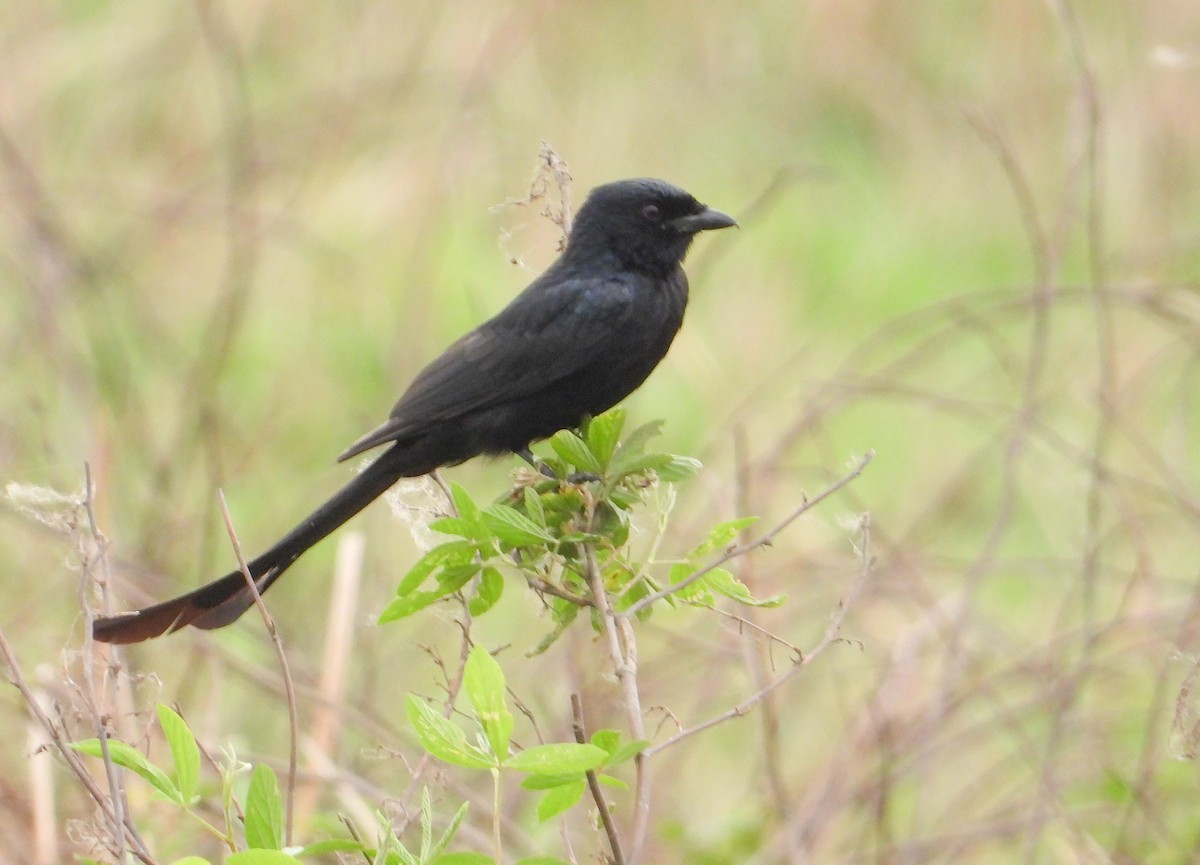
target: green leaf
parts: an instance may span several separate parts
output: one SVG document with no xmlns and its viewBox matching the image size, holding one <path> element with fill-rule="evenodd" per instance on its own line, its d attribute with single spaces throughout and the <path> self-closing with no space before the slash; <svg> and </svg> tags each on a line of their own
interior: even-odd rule
<svg viewBox="0 0 1200 865">
<path fill-rule="evenodd" d="M 441 517 L 430 522 L 427 526 L 433 531 L 447 535 L 456 535 L 469 539 L 474 539 L 476 526 L 467 520 L 457 517 Z"/>
<path fill-rule="evenodd" d="M 470 523 L 479 523 L 481 518 L 481 510 L 463 487 L 456 482 L 451 482 L 451 494 L 458 516 Z"/>
<path fill-rule="evenodd" d="M 508 505 L 498 504 L 489 507 L 483 513 L 483 520 L 492 534 L 503 543 L 518 547 L 552 543 L 555 539 L 548 531 L 520 512 Z"/>
<path fill-rule="evenodd" d="M 254 766 L 246 796 L 245 811 L 245 834 L 248 847 L 275 850 L 280 850 L 283 845 L 283 805 L 275 774 L 271 768 L 263 763 Z"/>
<path fill-rule="evenodd" d="M 485 648 L 476 644 L 471 650 L 465 665 L 463 685 L 495 755 L 502 763 L 508 756 L 510 739 L 514 724 L 513 717 L 506 707 L 505 678 L 500 666 Z"/>
<path fill-rule="evenodd" d="M 576 782 L 582 777 L 582 773 L 571 773 L 569 774 L 555 774 L 551 775 L 533 774 L 527 776 L 522 780 L 520 785 L 523 789 L 534 790 L 546 790 Z"/>
<path fill-rule="evenodd" d="M 440 567 L 467 563 L 471 562 L 477 552 L 477 545 L 470 541 L 458 540 L 445 542 L 427 551 L 410 569 L 401 580 L 397 590 L 397 595 L 404 596 L 418 588 L 428 576 Z"/>
<path fill-rule="evenodd" d="M 439 714 L 424 701 L 411 694 L 407 698 L 407 715 L 423 747 L 433 756 L 445 762 L 470 768 L 492 768 L 498 764 L 493 756 L 466 742 L 465 734 L 454 724 Z"/>
<path fill-rule="evenodd" d="M 641 453 L 645 451 L 646 444 L 653 438 L 661 434 L 664 421 L 660 419 L 645 423 L 639 426 L 622 440 L 619 453 Z"/>
<path fill-rule="evenodd" d="M 472 616 L 478 617 L 490 610 L 501 597 L 504 586 L 504 580 L 502 575 L 496 568 L 488 566 L 482 570 L 476 594 L 468 603 L 469 610 Z"/>
<path fill-rule="evenodd" d="M 593 531 L 609 536 L 614 539 L 614 545 L 619 545 L 615 536 L 625 527 L 629 525 L 631 518 L 629 514 L 621 509 L 613 506 L 606 502 L 602 502 L 597 506 L 595 514 L 595 521 L 592 527 Z"/>
<path fill-rule="evenodd" d="M 552 630 L 543 637 L 533 649 L 528 652 L 527 656 L 532 657 L 542 654 L 557 640 L 579 613 L 580 607 L 563 599 L 557 598 L 550 598 L 548 602 L 553 613 L 554 624 Z"/>
<path fill-rule="evenodd" d="M 432 831 L 432 797 L 427 785 L 422 788 L 421 807 L 421 850 L 417 857 L 418 862 L 427 862 L 430 858 L 430 847 Z"/>
<path fill-rule="evenodd" d="M 608 759 L 604 762 L 606 767 L 614 766 L 631 759 L 650 745 L 649 740 L 640 739 L 625 743 L 614 750 L 609 752 Z"/>
<path fill-rule="evenodd" d="M 704 580 L 695 580 L 673 594 L 681 600 L 694 604 L 705 606 L 711 606 L 714 600 L 712 594 Z M 697 569 L 688 562 L 673 564 L 668 573 L 668 584 L 673 585 L 679 584 L 692 575 Z"/>
<path fill-rule="evenodd" d="M 603 511 L 613 514 L 613 519 L 603 521 L 602 528 L 608 535 L 610 544 L 613 548 L 620 548 L 625 546 L 629 538 L 631 522 L 627 513 L 615 507 L 606 507 Z"/>
<path fill-rule="evenodd" d="M 626 586 L 621 589 L 621 594 L 615 598 L 614 608 L 623 611 L 660 588 L 644 574 L 641 565 L 630 563 L 629 569 L 635 575 L 629 579 Z M 652 611 L 648 608 L 642 610 L 638 613 L 639 619 Z M 673 599 L 669 596 L 663 600 L 669 604 L 673 604 Z"/>
<path fill-rule="evenodd" d="M 127 744 L 118 740 L 109 740 L 107 744 L 109 755 L 113 763 L 130 770 L 144 779 L 170 800 L 180 804 L 186 804 L 181 792 L 172 779 L 161 769 L 152 763 L 141 753 Z M 103 757 L 99 740 L 94 738 L 69 744 L 72 748 L 86 754 L 97 757 Z"/>
<path fill-rule="evenodd" d="M 295 854 L 297 858 L 303 858 L 340 852 L 357 853 L 368 853 L 374 851 L 358 840 L 344 838 L 321 840 L 305 846 Z"/>
<path fill-rule="evenodd" d="M 753 596 L 748 588 L 730 572 L 724 569 L 716 568 L 705 575 L 701 580 L 716 592 L 748 606 L 759 607 L 779 607 L 786 599 L 786 594 L 776 594 L 763 599 L 758 599 Z"/>
<path fill-rule="evenodd" d="M 583 511 L 583 499 L 578 488 L 574 487 L 565 487 L 563 492 L 549 492 L 539 495 L 545 511 L 547 524 L 551 528 L 561 527 L 565 522 L 581 515 Z"/>
<path fill-rule="evenodd" d="M 594 454 L 602 468 L 607 466 L 617 446 L 620 434 L 625 422 L 626 414 L 623 409 L 615 408 L 591 420 L 586 431 L 586 443 L 590 451 Z"/>
<path fill-rule="evenodd" d="M 595 543 L 603 540 L 603 536 L 595 533 L 575 532 L 570 532 L 563 535 L 559 540 L 562 543 Z"/>
<path fill-rule="evenodd" d="M 673 455 L 668 463 L 656 470 L 660 480 L 668 482 L 676 482 L 692 478 L 698 474 L 702 468 L 702 463 L 694 458 L 683 456 Z"/>
<path fill-rule="evenodd" d="M 429 606 L 459 590 L 479 572 L 481 566 L 477 561 L 464 564 L 444 565 L 437 577 L 437 589 L 426 591 L 410 591 L 399 596 L 387 604 L 380 614 L 377 621 L 382 624 L 409 616 L 416 612 Z"/>
<path fill-rule="evenodd" d="M 598 782 L 604 785 L 620 789 L 628 789 L 628 785 L 623 781 L 610 775 L 604 774 L 597 774 L 596 776 Z"/>
<path fill-rule="evenodd" d="M 716 550 L 726 548 L 732 543 L 736 541 L 741 531 L 746 527 L 757 521 L 759 517 L 742 517 L 717 524 L 710 531 L 705 541 L 695 547 L 689 554 L 689 558 L 696 559 Z"/>
<path fill-rule="evenodd" d="M 659 470 L 671 463 L 673 455 L 662 453 L 646 453 L 639 451 L 628 451 L 622 447 L 610 462 L 608 471 L 610 476 L 620 477 L 643 472 L 649 469 Z"/>
<path fill-rule="evenodd" d="M 383 840 L 382 850 L 376 852 L 372 859 L 373 865 L 421 865 L 418 857 L 407 849 L 402 842 L 395 838 L 394 832 L 389 831 L 388 835 Z"/>
<path fill-rule="evenodd" d="M 572 807 L 581 799 L 586 789 L 586 781 L 582 777 L 572 782 L 549 789 L 537 803 L 536 812 L 538 819 L 543 822 L 560 814 Z"/>
<path fill-rule="evenodd" d="M 437 577 L 438 589 L 444 596 L 453 593 L 470 581 L 479 571 L 481 565 L 477 562 L 445 566 Z"/>
<path fill-rule="evenodd" d="M 591 744 L 563 743 L 533 746 L 511 757 L 504 765 L 518 771 L 542 774 L 567 774 L 583 772 L 594 769 L 601 765 L 607 756 L 606 751 Z"/>
<path fill-rule="evenodd" d="M 546 527 L 546 515 L 542 504 L 541 497 L 532 487 L 525 487 L 523 491 L 523 502 L 525 509 L 527 515 L 542 527 Z"/>
<path fill-rule="evenodd" d="M 379 625 L 406 617 L 441 600 L 448 593 L 440 591 L 430 591 L 428 592 L 415 592 L 406 596 L 394 599 L 386 605 L 377 618 Z"/>
<path fill-rule="evenodd" d="M 468 810 L 469 803 L 463 802 L 450 822 L 437 841 L 433 844 L 426 861 L 430 858 L 436 859 L 442 852 L 447 844 L 452 840 L 463 820 Z"/>
<path fill-rule="evenodd" d="M 640 503 L 643 499 L 643 495 L 641 490 L 633 490 L 621 488 L 611 490 L 607 499 L 615 506 L 624 510 L 627 510 Z"/>
<path fill-rule="evenodd" d="M 591 743 L 605 750 L 610 756 L 620 746 L 620 732 L 609 729 L 601 729 L 594 732 L 590 739 Z"/>
<path fill-rule="evenodd" d="M 550 445 L 557 455 L 566 462 L 583 471 L 599 474 L 602 470 L 601 464 L 582 439 L 571 430 L 561 430 L 550 439 Z"/>
<path fill-rule="evenodd" d="M 166 705 L 158 702 L 156 709 L 159 722 L 171 751 L 179 793 L 186 804 L 195 801 L 201 766 L 200 752 L 195 738 L 183 718 Z"/>
<path fill-rule="evenodd" d="M 300 860 L 279 850 L 267 849 L 251 849 L 232 853 L 224 860 L 227 865 L 301 865 Z"/>
<path fill-rule="evenodd" d="M 451 853 L 443 854 L 434 859 L 430 865 L 495 865 L 495 860 L 483 854 L 472 852 L 457 852 Z"/>
</svg>

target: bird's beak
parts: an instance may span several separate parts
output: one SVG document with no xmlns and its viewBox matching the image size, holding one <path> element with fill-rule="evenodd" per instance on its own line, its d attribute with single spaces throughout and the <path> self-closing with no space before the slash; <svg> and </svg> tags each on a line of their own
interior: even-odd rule
<svg viewBox="0 0 1200 865">
<path fill-rule="evenodd" d="M 680 232 L 691 233 L 737 226 L 736 219 L 720 211 L 707 207 L 702 211 L 698 213 L 675 218 L 666 224 Z"/>
</svg>

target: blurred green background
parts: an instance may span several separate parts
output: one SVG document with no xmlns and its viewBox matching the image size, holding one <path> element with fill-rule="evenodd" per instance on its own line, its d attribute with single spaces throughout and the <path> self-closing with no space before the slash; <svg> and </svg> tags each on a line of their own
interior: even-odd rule
<svg viewBox="0 0 1200 865">
<path fill-rule="evenodd" d="M 214 493 L 223 488 L 247 551 L 265 546 L 348 476 L 331 458 L 382 418 L 407 381 L 450 341 L 500 308 L 553 258 L 558 231 L 532 207 L 495 207 L 525 197 L 542 139 L 570 165 L 575 205 L 591 186 L 624 176 L 662 176 L 740 218 L 741 230 L 700 238 L 691 254 L 692 306 L 669 359 L 627 404 L 634 422 L 665 418 L 664 449 L 700 456 L 707 471 L 683 488 L 663 555 L 689 549 L 715 520 L 752 512 L 770 526 L 872 447 L 878 455 L 861 479 L 739 567 L 758 593 L 788 592 L 789 604 L 752 620 L 802 648 L 816 643 L 859 567 L 847 518 L 870 510 L 876 566 L 837 643 L 760 712 L 681 743 L 652 762 L 655 796 L 648 861 L 1193 862 L 1200 836 L 1189 684 L 1198 621 L 1197 290 L 1200 188 L 1200 6 L 1172 1 L 1012 2 L 519 3 L 8 2 L 0 8 L 0 471 L 13 499 L 0 520 L 1 629 L 39 685 L 68 704 L 80 640 L 75 539 L 28 516 L 29 486 L 78 491 L 89 461 L 120 608 L 170 596 L 228 570 L 231 560 Z M 404 692 L 437 693 L 438 672 L 424 648 L 454 657 L 458 636 L 451 611 L 379 630 L 369 624 L 417 553 L 405 526 L 377 504 L 353 525 L 369 538 L 346 732 L 335 758 L 375 806 L 400 795 L 414 748 L 400 709 Z M 261 625 L 250 617 L 226 633 L 185 634 L 126 653 L 131 669 L 145 673 L 134 703 L 176 702 L 209 744 L 276 761 L 286 752 L 286 713 Z M 688 610 L 658 615 L 643 629 L 642 694 L 658 738 L 731 707 L 790 662 L 732 621 Z M 568 692 L 586 692 L 593 727 L 622 724 L 606 656 L 584 627 L 541 657 L 525 658 L 549 624 L 515 586 L 474 636 L 501 654 L 512 685 L 554 736 L 569 735 Z M 269 598 L 299 678 L 318 676 L 334 543 L 322 544 Z M 24 703 L 11 691 L 0 706 L 0 849 L 11 861 L 32 861 Z M 506 491 L 513 460 L 449 470 L 482 502 Z M 553 824 L 530 835 L 529 801 L 512 796 L 516 851 L 562 855 Z M 65 850 L 86 851 L 85 832 L 65 829 L 92 812 L 64 772 L 58 805 Z M 194 849 L 153 823 L 144 829 L 166 859 Z M 469 792 L 458 778 L 439 790 L 446 815 Z"/>
</svg>

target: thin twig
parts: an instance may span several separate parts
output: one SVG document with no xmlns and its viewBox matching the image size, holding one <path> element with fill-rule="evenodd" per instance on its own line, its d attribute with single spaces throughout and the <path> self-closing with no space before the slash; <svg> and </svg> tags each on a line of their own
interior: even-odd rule
<svg viewBox="0 0 1200 865">
<path fill-rule="evenodd" d="M 456 514 L 456 508 L 451 488 L 447 482 L 439 469 L 435 469 L 427 475 L 438 487 L 444 495 L 447 509 Z"/>
<path fill-rule="evenodd" d="M 85 481 L 84 504 L 96 557 L 102 564 L 103 578 L 95 581 L 92 573 L 93 559 L 81 548 L 83 565 L 79 584 L 80 604 L 84 618 L 84 640 L 82 652 L 83 686 L 80 690 L 99 744 L 112 804 L 112 825 L 110 829 L 116 848 L 115 854 L 119 861 L 127 861 L 127 852 L 121 827 L 126 821 L 126 800 L 120 774 L 111 757 L 107 726 L 98 706 L 94 675 L 94 644 L 92 632 L 93 616 L 88 594 L 91 582 L 99 582 L 105 592 L 109 582 L 106 563 L 107 540 L 100 531 L 93 506 L 93 484 L 90 463 L 84 462 Z M 80 547 L 85 545 L 80 536 Z"/>
<path fill-rule="evenodd" d="M 525 579 L 530 588 L 537 592 L 551 595 L 567 601 L 575 605 L 583 607 L 591 607 L 596 606 L 591 599 L 574 594 L 548 581 L 531 574 L 525 573 Z"/>
<path fill-rule="evenodd" d="M 1071 709 L 1076 709 L 1086 679 L 1095 672 L 1094 656 L 1101 630 L 1090 627 L 1097 617 L 1097 572 L 1107 526 L 1103 518 L 1103 497 L 1108 483 L 1103 468 L 1112 438 L 1117 399 L 1115 364 L 1116 340 L 1105 290 L 1106 273 L 1103 228 L 1104 207 L 1101 106 L 1084 36 L 1071 1 L 1059 0 L 1054 3 L 1078 77 L 1079 93 L 1083 103 L 1083 150 L 1078 168 L 1083 174 L 1084 225 L 1087 239 L 1089 277 L 1096 334 L 1097 403 L 1099 409 L 1091 443 L 1088 485 L 1085 503 L 1079 615 L 1084 623 L 1079 655 L 1054 700 L 1053 722 L 1046 740 L 1040 776 L 1025 851 L 1025 862 L 1034 862 L 1043 838 L 1043 828 L 1061 806 L 1060 760 L 1057 755 L 1072 725 Z"/>
<path fill-rule="evenodd" d="M 585 556 L 586 579 L 603 623 L 605 637 L 617 680 L 621 687 L 631 736 L 635 739 L 645 739 L 645 733 L 637 677 L 637 650 L 636 639 L 628 620 L 612 610 L 592 543 L 586 543 L 582 545 Z M 633 848 L 631 860 L 636 861 L 639 857 L 649 826 L 649 805 L 648 782 L 644 755 L 640 753 L 634 758 L 635 774 Z M 595 515 L 595 502 L 589 495 L 587 499 L 586 526 L 585 531 L 591 532 Z"/>
<path fill-rule="evenodd" d="M 541 170 L 549 175 L 559 193 L 560 206 L 557 215 L 547 207 L 546 215 L 562 229 L 563 235 L 560 252 L 571 232 L 573 224 L 573 214 L 570 196 L 570 187 L 572 178 L 565 162 L 549 143 L 543 139 L 539 153 L 539 160 L 542 165 Z"/>
<path fill-rule="evenodd" d="M 777 643 L 795 654 L 797 658 L 803 657 L 803 652 L 799 647 L 752 620 L 716 606 L 705 607 L 708 611 L 717 615 L 731 620 L 737 624 L 739 630 L 743 628 L 748 628 L 758 633 L 770 643 Z"/>
<path fill-rule="evenodd" d="M 295 792 L 298 760 L 298 738 L 299 734 L 297 701 L 287 658 L 273 618 L 262 599 L 258 586 L 247 566 L 226 501 L 223 490 L 218 489 L 219 505 L 237 562 L 276 651 L 284 684 L 289 718 L 289 755 L 286 800 L 285 843 L 290 847 L 292 843 Z"/>
<path fill-rule="evenodd" d="M 777 699 L 772 695 L 764 699 L 759 717 L 761 729 L 762 764 L 777 824 L 785 823 L 791 810 L 789 785 L 784 775 L 785 762 L 782 756 L 780 710 Z M 744 617 L 729 613 L 714 604 L 712 608 L 717 612 L 731 617 L 767 636 L 767 641 L 751 638 L 742 642 L 745 659 L 755 687 L 760 688 L 768 682 L 774 671 L 772 639 L 778 639 L 755 621 L 764 613 L 760 608 L 750 606 Z M 751 466 L 745 426 L 739 422 L 732 428 L 732 444 L 736 469 L 734 477 L 735 514 L 753 514 L 756 509 L 752 504 L 754 473 Z M 758 594 L 754 573 L 755 557 L 744 556 L 735 563 L 736 576 L 754 594 Z M 751 536 L 746 526 L 737 537 L 738 543 L 746 543 Z M 792 645 L 795 659 L 803 657 L 803 652 Z"/>
<path fill-rule="evenodd" d="M 999 163 L 1015 198 L 1021 223 L 1026 231 L 1035 268 L 1035 282 L 1039 285 L 1051 286 L 1053 277 L 1051 271 L 1059 262 L 1052 254 L 1051 244 L 1041 224 L 1035 196 L 1027 174 L 1022 170 L 1013 150 L 994 121 L 979 110 L 969 105 L 964 105 L 963 110 L 967 120 L 983 142 L 991 148 Z"/>
<path fill-rule="evenodd" d="M 770 546 L 776 537 L 794 521 L 825 499 L 841 489 L 858 477 L 876 454 L 871 450 L 865 454 L 848 474 L 811 499 L 806 498 L 802 504 L 764 535 L 750 542 L 729 547 L 722 555 L 705 567 L 693 573 L 686 578 L 641 599 L 617 615 L 621 618 L 628 620 L 650 605 L 685 588 L 730 560 L 764 546 Z"/>
<path fill-rule="evenodd" d="M 571 176 L 565 162 L 547 141 L 542 140 L 528 192 L 520 199 L 505 202 L 490 209 L 494 211 L 509 207 L 526 207 L 539 202 L 546 202 L 539 213 L 561 229 L 557 248 L 560 253 L 565 248 L 573 225 L 573 215 L 570 194 Z M 549 189 L 551 182 L 558 191 L 559 201 L 557 209 L 552 204 Z M 520 259 L 510 255 L 510 261 L 517 265 Z"/>
<path fill-rule="evenodd" d="M 626 865 L 618 833 L 594 770 L 587 770 L 586 776 L 589 789 L 596 805 L 611 848 L 615 865 Z M 581 699 L 578 693 L 573 693 L 570 698 L 572 707 L 574 737 L 579 744 L 585 744 L 587 740 Z"/>
<path fill-rule="evenodd" d="M 79 754 L 69 747 L 60 729 L 43 710 L 25 681 L 20 667 L 2 630 L 0 630 L 0 653 L 9 669 L 9 680 L 17 688 L 32 714 L 48 735 L 55 748 L 63 758 L 74 775 L 78 778 L 107 819 L 114 820 L 116 816 L 110 798 L 98 785 L 83 763 Z M 148 865 L 158 865 L 127 820 L 124 824 L 124 832 L 134 855 Z"/>
<path fill-rule="evenodd" d="M 840 630 L 848 611 L 860 594 L 870 575 L 873 560 L 870 551 L 871 525 L 869 513 L 864 513 L 860 520 L 860 534 L 859 547 L 860 567 L 858 576 L 848 593 L 839 603 L 833 614 L 821 640 L 786 672 L 734 707 L 695 726 L 682 730 L 664 741 L 646 749 L 641 753 L 648 758 L 686 738 L 730 720 L 744 715 L 767 696 L 785 684 L 804 668 L 808 666 L 839 638 Z"/>
<path fill-rule="evenodd" d="M 457 622 L 462 632 L 457 669 L 452 677 L 446 670 L 445 664 L 434 654 L 435 661 L 442 669 L 446 679 L 446 697 L 443 703 L 442 716 L 448 718 L 454 713 L 457 697 L 462 686 L 465 674 L 465 666 L 473 644 L 470 632 L 472 620 L 468 604 L 460 596 L 463 619 Z M 435 764 L 435 758 L 426 750 L 410 774 L 410 779 L 400 800 L 401 806 L 408 812 L 411 808 L 411 800 L 424 777 Z"/>
</svg>

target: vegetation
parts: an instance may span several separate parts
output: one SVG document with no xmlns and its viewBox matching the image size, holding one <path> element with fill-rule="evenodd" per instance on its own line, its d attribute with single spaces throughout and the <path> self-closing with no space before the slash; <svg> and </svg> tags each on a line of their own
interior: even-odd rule
<svg viewBox="0 0 1200 865">
<path fill-rule="evenodd" d="M 1196 844 L 1197 401 L 1197 203 L 1195 10 L 1182 3 L 772 3 L 726 8 L 652 4 L 240 4 L 13 3 L 0 12 L 0 158 L 1 348 L 0 461 L 11 502 L 0 523 L 5 671 L 23 686 L 0 703 L 0 860 L 111 859 L 113 828 L 129 816 L 153 861 L 248 856 L 245 846 L 303 848 L 426 863 L 448 853 L 588 862 L 616 851 L 637 862 L 1190 860 Z M 130 608 L 227 571 L 232 558 L 217 489 L 247 553 L 268 541 L 346 477 L 323 463 L 380 418 L 410 376 L 450 340 L 507 302 L 555 253 L 558 215 L 595 183 L 636 174 L 663 176 L 740 218 L 740 233 L 699 240 L 688 264 L 694 290 L 686 324 L 666 363 L 618 414 L 540 447 L 543 458 L 602 478 L 557 485 L 498 460 L 452 468 L 441 486 L 410 483 L 311 556 L 267 601 L 276 634 L 251 617 L 224 632 L 184 633 L 107 656 L 85 645 L 81 595 L 101 610 Z M 529 197 L 527 176 L 543 138 L 565 159 L 574 181 Z M 616 441 L 701 460 L 691 480 L 684 459 L 613 473 Z M 519 773 L 508 762 L 543 745 L 577 745 L 563 755 L 554 772 Z M 46 749 L 36 710 L 69 748 Z M 660 438 L 636 442 L 636 429 L 665 418 Z M 460 735 L 477 768 L 447 759 Z"/>
</svg>

